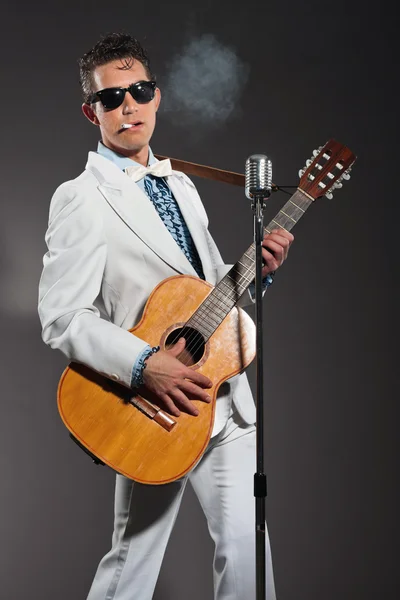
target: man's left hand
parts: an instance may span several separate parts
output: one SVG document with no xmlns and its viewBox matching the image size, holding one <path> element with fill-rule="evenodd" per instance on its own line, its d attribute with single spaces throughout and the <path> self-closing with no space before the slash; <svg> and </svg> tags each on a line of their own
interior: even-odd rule
<svg viewBox="0 0 400 600">
<path fill-rule="evenodd" d="M 264 265 L 262 271 L 262 277 L 265 278 L 268 274 L 277 270 L 281 266 L 288 256 L 289 249 L 295 237 L 289 232 L 284 229 L 275 229 L 270 233 L 265 235 L 262 244 L 262 256 Z"/>
</svg>

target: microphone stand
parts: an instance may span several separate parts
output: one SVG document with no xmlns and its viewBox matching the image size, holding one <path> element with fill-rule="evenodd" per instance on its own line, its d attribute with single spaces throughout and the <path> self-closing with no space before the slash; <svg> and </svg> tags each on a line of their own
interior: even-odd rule
<svg viewBox="0 0 400 600">
<path fill-rule="evenodd" d="M 267 195 L 263 194 L 254 194 L 252 205 L 254 217 L 254 239 L 256 251 L 255 295 L 256 315 L 256 472 L 254 476 L 256 555 L 256 600 L 266 600 L 266 556 L 265 523 L 266 519 L 265 502 L 267 494 L 267 480 L 264 471 L 264 433 L 263 410 L 263 346 L 262 291 L 262 243 L 264 234 L 263 219 L 264 200 Z"/>
</svg>

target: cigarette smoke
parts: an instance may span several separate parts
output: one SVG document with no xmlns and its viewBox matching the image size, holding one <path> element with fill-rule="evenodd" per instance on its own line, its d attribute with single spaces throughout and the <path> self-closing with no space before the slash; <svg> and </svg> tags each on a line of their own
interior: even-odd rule
<svg viewBox="0 0 400 600">
<path fill-rule="evenodd" d="M 184 126 L 193 125 L 202 126 L 202 131 L 220 126 L 229 119 L 240 114 L 239 98 L 248 79 L 249 67 L 235 54 L 234 50 L 222 44 L 212 35 L 208 34 L 191 40 L 179 55 L 175 56 L 169 66 L 166 82 L 162 89 L 163 94 L 162 109 L 175 124 Z"/>
</svg>

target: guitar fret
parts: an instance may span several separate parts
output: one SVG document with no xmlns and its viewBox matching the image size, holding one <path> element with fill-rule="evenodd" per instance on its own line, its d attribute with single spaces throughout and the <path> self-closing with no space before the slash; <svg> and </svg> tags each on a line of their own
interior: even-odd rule
<svg viewBox="0 0 400 600">
<path fill-rule="evenodd" d="M 251 276 L 251 267 L 249 267 L 246 265 L 241 265 L 242 268 L 238 272 L 238 274 L 242 277 L 246 279 L 250 274 Z"/>
<path fill-rule="evenodd" d="M 285 227 L 277 221 L 274 219 L 272 219 L 272 222 L 276 223 L 280 228 L 285 229 Z"/>
<path fill-rule="evenodd" d="M 214 327 L 205 326 L 207 325 L 203 322 L 202 322 L 201 326 L 194 327 L 195 329 L 199 331 L 204 338 L 208 338 L 214 333 L 215 329 Z M 190 322 L 190 326 L 193 326 L 192 322 L 191 324 Z"/>
<path fill-rule="evenodd" d="M 305 212 L 301 207 L 296 204 L 291 200 L 288 201 L 303 213 Z"/>
<path fill-rule="evenodd" d="M 250 284 L 252 281 L 254 277 L 249 278 L 243 275 L 242 276 L 242 280 L 243 280 L 248 284 Z M 242 286 L 246 288 L 247 288 L 247 284 L 246 286 Z M 241 285 L 243 284 L 238 284 Z"/>
<path fill-rule="evenodd" d="M 215 289 L 212 294 L 213 298 L 215 296 L 217 300 L 223 303 L 225 302 L 226 298 L 226 294 L 223 293 L 219 288 L 215 288 Z"/>
<path fill-rule="evenodd" d="M 291 217 L 291 216 L 287 214 L 281 209 L 281 211 L 280 212 L 290 219 L 295 223 L 297 222 L 296 220 Z"/>
<path fill-rule="evenodd" d="M 232 304 L 228 302 L 226 302 L 226 297 L 222 298 L 216 297 L 216 300 L 212 305 L 218 312 L 220 316 L 226 316 L 227 312 L 232 308 Z"/>
<path fill-rule="evenodd" d="M 210 319 L 212 319 L 212 315 L 213 316 L 210 310 L 208 310 L 208 306 L 205 304 L 199 308 L 199 315 L 207 322 L 211 322 L 207 320 Z"/>
<path fill-rule="evenodd" d="M 251 267 L 253 270 L 254 266 L 254 258 L 255 254 L 253 251 L 251 256 L 248 256 L 246 253 L 245 255 L 247 259 L 251 262 Z"/>
<path fill-rule="evenodd" d="M 241 274 L 236 268 L 236 272 L 241 278 L 241 279 L 247 282 L 250 282 L 252 279 L 249 280 L 246 276 L 249 270 L 247 268 L 246 271 L 247 271 L 246 274 Z M 236 282 L 236 284 L 241 285 L 239 282 Z"/>
<path fill-rule="evenodd" d="M 297 204 L 296 204 L 291 201 L 289 205 L 288 203 L 288 208 L 291 210 L 287 212 L 296 220 L 296 223 L 303 215 L 305 211 L 302 207 Z M 284 208 L 286 211 L 286 206 Z"/>
<path fill-rule="evenodd" d="M 229 279 L 234 283 L 235 287 L 242 287 L 244 291 L 246 288 L 247 287 L 243 285 L 239 282 L 234 279 L 228 274 Z M 237 291 L 235 290 L 237 289 L 233 290 L 231 291 Z"/>
<path fill-rule="evenodd" d="M 219 293 L 219 295 L 215 294 L 213 296 L 206 305 L 215 306 L 217 309 L 222 310 L 228 306 L 229 302 L 227 302 L 227 298 L 226 296 Z"/>
<path fill-rule="evenodd" d="M 208 315 L 212 311 L 214 314 L 214 319 L 216 327 L 218 327 L 220 323 L 226 316 L 232 308 L 234 304 L 227 305 L 226 303 L 223 304 L 217 301 L 216 302 L 209 303 L 206 307 Z"/>
<path fill-rule="evenodd" d="M 212 327 L 219 326 L 220 322 L 220 320 L 216 318 L 217 319 L 212 318 L 214 317 L 214 313 L 207 311 L 208 312 L 203 311 L 203 318 L 207 324 L 208 324 Z"/>
<path fill-rule="evenodd" d="M 240 278 L 241 277 L 240 273 L 237 269 L 235 265 L 229 272 L 226 276 L 227 280 L 229 281 L 229 280 L 233 282 L 235 289 L 237 286 L 242 287 L 242 285 L 238 279 L 236 277 L 238 274 Z"/>
<path fill-rule="evenodd" d="M 224 278 L 220 283 L 219 285 L 223 285 L 227 288 L 229 292 L 233 292 L 235 291 L 232 286 L 233 285 L 228 284 L 228 281 L 231 281 L 233 284 L 234 282 L 231 278 L 227 279 Z"/>
<path fill-rule="evenodd" d="M 236 264 L 235 267 L 238 265 L 240 265 L 246 269 L 247 271 L 248 267 L 248 263 L 247 265 L 246 262 L 250 261 L 250 258 L 244 255 L 243 255 Z"/>
<path fill-rule="evenodd" d="M 227 288 L 227 292 L 225 292 L 221 289 L 218 288 L 218 293 L 216 290 L 214 294 L 212 295 L 216 295 L 217 299 L 224 304 L 231 304 L 230 302 L 230 298 L 229 294 L 230 294 L 232 290 L 231 286 L 225 281 L 223 279 L 220 283 Z"/>
<path fill-rule="evenodd" d="M 242 263 L 239 259 L 238 264 L 241 265 L 244 269 L 249 270 L 249 269 L 248 265 L 247 265 L 243 263 Z"/>
<path fill-rule="evenodd" d="M 201 329 L 203 328 L 203 321 L 201 320 L 199 315 L 197 311 L 190 319 L 186 324 L 186 326 L 191 327 L 198 330 L 202 333 Z"/>
<path fill-rule="evenodd" d="M 309 198 L 309 196 L 298 190 L 297 190 L 290 200 L 292 204 L 296 204 L 297 208 L 305 212 L 309 207 L 312 203 L 312 198 Z"/>
</svg>

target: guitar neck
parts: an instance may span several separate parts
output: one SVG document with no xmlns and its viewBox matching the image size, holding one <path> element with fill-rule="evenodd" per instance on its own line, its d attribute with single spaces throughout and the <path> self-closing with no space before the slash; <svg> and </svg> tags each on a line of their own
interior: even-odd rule
<svg viewBox="0 0 400 600">
<path fill-rule="evenodd" d="M 206 340 L 210 337 L 246 291 L 255 278 L 256 266 L 256 250 L 254 242 L 223 278 L 204 301 L 186 324 L 186 326 L 192 327 L 200 332 Z M 283 207 L 264 229 L 265 233 L 270 233 L 273 229 L 282 228 L 290 231 L 305 213 L 314 200 L 298 188 Z"/>
</svg>

